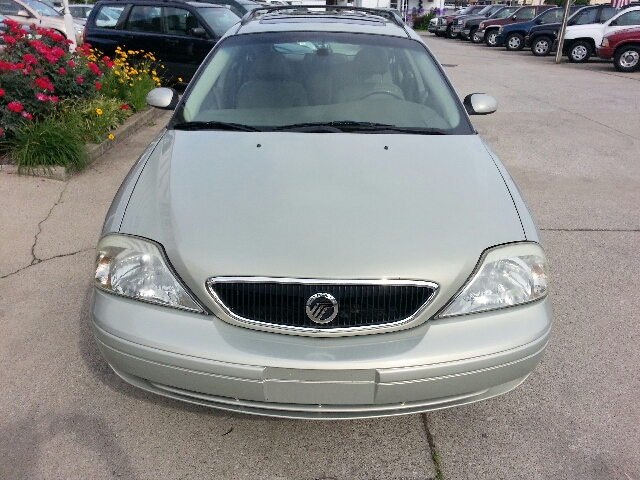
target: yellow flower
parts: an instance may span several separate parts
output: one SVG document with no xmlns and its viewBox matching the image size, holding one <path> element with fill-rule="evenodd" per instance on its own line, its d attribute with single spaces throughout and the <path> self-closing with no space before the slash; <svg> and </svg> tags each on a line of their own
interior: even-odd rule
<svg viewBox="0 0 640 480">
<path fill-rule="evenodd" d="M 142 77 L 138 77 L 138 81 L 142 81 Z"/>
<path fill-rule="evenodd" d="M 131 83 L 128 85 L 132 87 L 135 85 L 132 83 Z"/>
<path fill-rule="evenodd" d="M 108 137 L 111 141 L 112 140 L 115 138 L 113 134 L 109 134 Z"/>
<path fill-rule="evenodd" d="M 180 82 L 184 81 L 182 79 L 182 78 L 179 77 L 178 80 Z"/>
<path fill-rule="evenodd" d="M 162 66 L 160 67 L 164 69 L 165 68 L 164 65 L 160 65 Z"/>
<path fill-rule="evenodd" d="M 103 111 L 99 108 L 98 108 L 95 110 L 98 115 L 102 115 Z"/>
</svg>

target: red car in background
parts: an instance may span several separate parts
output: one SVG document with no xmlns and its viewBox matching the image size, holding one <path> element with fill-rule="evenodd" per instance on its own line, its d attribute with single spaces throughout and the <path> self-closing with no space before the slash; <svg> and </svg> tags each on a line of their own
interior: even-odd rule
<svg viewBox="0 0 640 480">
<path fill-rule="evenodd" d="M 613 57 L 615 69 L 622 72 L 630 72 L 640 69 L 640 27 L 637 27 L 615 32 L 603 37 L 602 43 L 598 48 L 598 53 L 599 57 L 607 59 Z"/>
</svg>

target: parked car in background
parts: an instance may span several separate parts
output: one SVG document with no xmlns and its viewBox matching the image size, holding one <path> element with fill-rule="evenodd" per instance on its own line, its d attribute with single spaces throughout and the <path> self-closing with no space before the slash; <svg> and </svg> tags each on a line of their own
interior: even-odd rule
<svg viewBox="0 0 640 480">
<path fill-rule="evenodd" d="M 453 21 L 459 17 L 465 15 L 473 14 L 479 12 L 485 8 L 485 6 L 479 5 L 470 5 L 459 12 L 451 15 L 444 15 L 437 18 L 437 22 L 436 26 L 435 35 L 440 36 L 445 36 L 448 38 L 453 38 L 452 33 Z"/>
<path fill-rule="evenodd" d="M 201 1 L 226 6 L 235 14 L 240 18 L 249 12 L 257 8 L 265 7 L 264 5 L 254 1 L 250 0 L 199 0 Z"/>
<path fill-rule="evenodd" d="M 640 27 L 623 30 L 605 35 L 598 49 L 598 56 L 605 59 L 613 58 L 613 61 L 615 69 L 622 72 L 630 72 L 640 70 Z"/>
<path fill-rule="evenodd" d="M 525 6 L 520 8 L 510 17 L 499 19 L 491 19 L 481 22 L 478 30 L 476 34 L 478 37 L 483 38 L 487 46 L 495 47 L 499 29 L 502 26 L 531 20 L 544 11 L 553 8 L 557 8 L 553 5 L 537 5 L 533 6 Z"/>
<path fill-rule="evenodd" d="M 600 45 L 604 36 L 618 31 L 640 26 L 640 6 L 635 6 L 625 9 L 619 12 L 610 19 L 601 24 L 574 25 L 567 27 L 563 49 L 563 54 L 566 54 L 571 62 L 578 63 L 586 62 L 592 55 L 597 54 L 597 46 Z"/>
<path fill-rule="evenodd" d="M 554 51 L 556 46 L 558 33 L 561 27 L 561 23 L 551 23 L 532 27 L 525 39 L 525 48 L 530 48 L 533 54 L 537 56 L 544 56 Z M 607 4 L 600 4 L 602 5 L 586 6 L 579 10 L 569 18 L 567 26 L 599 23 L 603 23 L 611 18 L 622 10 Z M 635 4 L 629 4 L 626 8 L 637 5 Z"/>
<path fill-rule="evenodd" d="M 537 56 L 546 56 L 554 50 L 559 30 L 561 26 L 561 22 L 556 22 L 532 26 L 525 38 L 525 48 L 530 48 L 533 54 Z M 610 5 L 603 5 L 593 6 L 584 6 L 580 8 L 568 19 L 567 26 L 578 24 L 591 23 L 598 23 L 601 18 L 602 23 L 612 17 L 618 10 Z"/>
<path fill-rule="evenodd" d="M 70 13 L 73 17 L 77 19 L 81 19 L 86 21 L 92 8 L 93 8 L 93 4 L 69 4 L 69 9 Z"/>
<path fill-rule="evenodd" d="M 561 21 L 564 15 L 564 7 L 547 9 L 530 21 L 514 23 L 513 24 L 501 26 L 498 31 L 498 35 L 496 38 L 496 46 L 504 46 L 509 51 L 519 51 L 523 49 L 525 45 L 525 38 L 528 34 L 530 29 L 534 26 L 538 26 L 548 24 L 555 24 Z M 570 15 L 574 13 L 578 10 L 584 7 L 578 6 L 570 6 Z"/>
<path fill-rule="evenodd" d="M 497 20 L 506 18 L 511 16 L 521 7 L 517 6 L 508 6 L 500 9 L 487 18 L 478 16 L 469 16 L 465 18 L 462 26 L 462 30 L 459 35 L 459 38 L 466 40 L 470 40 L 474 43 L 483 43 L 483 37 L 477 34 L 480 24 L 486 20 Z"/>
<path fill-rule="evenodd" d="M 452 25 L 451 33 L 451 37 L 455 38 L 459 37 L 463 29 L 464 22 L 468 19 L 473 18 L 489 18 L 495 13 L 505 7 L 507 6 L 503 4 L 497 4 L 493 5 L 488 5 L 484 8 L 478 12 L 473 14 L 465 15 L 460 16 L 453 20 Z"/>
<path fill-rule="evenodd" d="M 100 351 L 121 379 L 142 389 L 179 400 L 244 413 L 294 418 L 339 419 L 402 415 L 472 403 L 506 393 L 521 384 L 540 361 L 553 330 L 548 265 L 538 230 L 521 195 L 502 163 L 473 127 L 468 115 L 493 113 L 498 103 L 486 94 L 470 94 L 462 102 L 424 41 L 391 11 L 330 6 L 323 11 L 268 10 L 247 17 L 219 41 L 181 98 L 170 88 L 152 90 L 147 98 L 151 106 L 174 110 L 171 120 L 134 166 L 111 204 L 96 251 L 91 323 Z M 302 44 L 308 53 L 291 55 Z"/>
<path fill-rule="evenodd" d="M 0 13 L 6 17 L 22 24 L 25 28 L 31 25 L 42 28 L 52 29 L 66 36 L 66 29 L 63 16 L 57 11 L 48 5 L 36 0 L 0 0 Z M 74 22 L 74 33 L 77 44 L 82 44 L 83 39 L 82 35 L 83 31 L 83 26 L 77 22 Z"/>
<path fill-rule="evenodd" d="M 221 36 L 240 19 L 228 8 L 216 4 L 195 2 L 142 0 L 101 0 L 94 7 L 90 13 L 85 29 L 85 40 L 98 50 L 112 56 L 118 46 L 124 49 L 152 52 L 157 60 L 165 66 L 165 75 L 174 81 L 180 79 L 187 81 L 192 77 L 202 61 Z"/>
</svg>

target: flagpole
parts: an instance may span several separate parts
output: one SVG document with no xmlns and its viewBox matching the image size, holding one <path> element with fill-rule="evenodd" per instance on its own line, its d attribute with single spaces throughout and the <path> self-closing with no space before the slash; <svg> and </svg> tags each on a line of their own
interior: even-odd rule
<svg viewBox="0 0 640 480">
<path fill-rule="evenodd" d="M 565 35 L 570 9 L 572 2 L 571 0 L 566 0 L 565 9 L 564 13 L 557 47 L 556 58 L 555 62 L 560 64 L 562 57 L 562 53 Z"/>
<path fill-rule="evenodd" d="M 67 39 L 71 41 L 69 48 L 70 52 L 74 52 L 77 46 L 76 39 L 76 35 L 73 21 L 70 13 L 68 0 L 62 0 L 64 12 L 64 20 Z"/>
</svg>

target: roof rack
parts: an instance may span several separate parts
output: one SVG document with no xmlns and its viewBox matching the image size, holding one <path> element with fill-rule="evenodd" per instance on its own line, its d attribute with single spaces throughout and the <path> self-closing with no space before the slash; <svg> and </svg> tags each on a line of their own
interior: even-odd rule
<svg viewBox="0 0 640 480">
<path fill-rule="evenodd" d="M 304 12 L 308 13 L 313 9 L 323 9 L 327 12 L 332 12 L 337 13 L 338 11 L 355 12 L 361 12 L 376 16 L 381 17 L 394 23 L 404 29 L 405 23 L 399 14 L 392 10 L 361 7 L 355 7 L 343 5 L 292 5 L 289 6 L 259 7 L 248 12 L 244 15 L 241 21 L 241 25 L 245 25 L 257 18 L 259 13 L 263 14 L 282 11 L 287 12 Z"/>
</svg>

